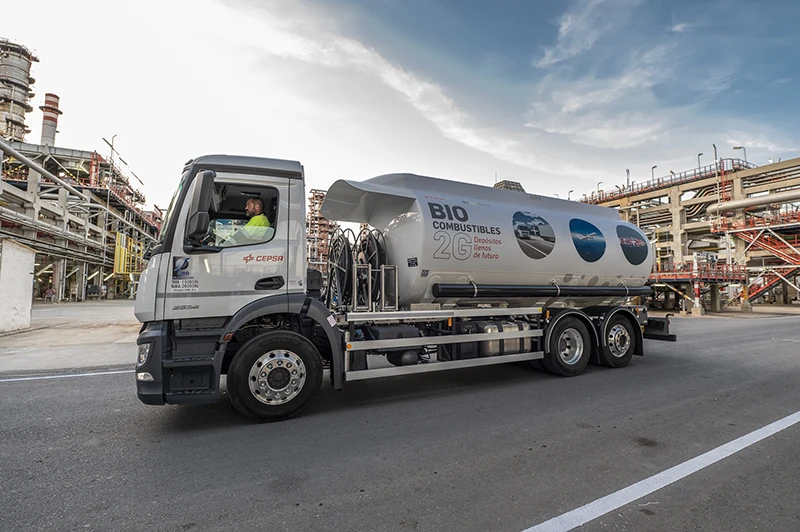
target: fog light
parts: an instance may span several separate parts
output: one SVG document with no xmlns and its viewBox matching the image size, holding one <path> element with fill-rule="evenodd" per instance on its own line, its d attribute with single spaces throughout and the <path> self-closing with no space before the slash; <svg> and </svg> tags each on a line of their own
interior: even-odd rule
<svg viewBox="0 0 800 532">
<path fill-rule="evenodd" d="M 138 372 L 136 375 L 137 381 L 146 382 L 152 382 L 154 381 L 154 377 L 148 372 Z"/>
<path fill-rule="evenodd" d="M 138 352 L 137 367 L 141 367 L 145 365 L 149 359 L 152 343 L 147 343 L 138 345 Z"/>
</svg>

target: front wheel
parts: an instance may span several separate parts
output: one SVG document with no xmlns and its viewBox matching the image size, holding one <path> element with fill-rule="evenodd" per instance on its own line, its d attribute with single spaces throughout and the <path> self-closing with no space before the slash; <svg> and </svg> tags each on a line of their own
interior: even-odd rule
<svg viewBox="0 0 800 532">
<path fill-rule="evenodd" d="M 550 334 L 547 352 L 542 360 L 542 364 L 548 372 L 562 376 L 576 376 L 583 372 L 589 361 L 592 349 L 592 343 L 588 328 L 577 318 L 568 316 L 556 323 Z"/>
<path fill-rule="evenodd" d="M 304 337 L 296 333 L 285 331 L 267 333 L 256 337 L 243 346 L 235 356 L 228 370 L 227 381 L 228 394 L 233 405 L 243 416 L 260 421 L 275 421 L 289 418 L 301 411 L 318 393 L 322 380 L 322 364 L 320 355 L 312 343 Z"/>
</svg>

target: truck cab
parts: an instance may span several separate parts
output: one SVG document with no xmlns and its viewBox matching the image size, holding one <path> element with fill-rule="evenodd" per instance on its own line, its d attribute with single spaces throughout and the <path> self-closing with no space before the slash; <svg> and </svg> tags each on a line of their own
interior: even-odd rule
<svg viewBox="0 0 800 532">
<path fill-rule="evenodd" d="M 332 332 L 328 310 L 317 300 L 306 295 L 308 273 L 306 269 L 304 172 L 300 162 L 242 156 L 210 155 L 187 162 L 167 213 L 157 245 L 150 251 L 147 267 L 141 276 L 134 313 L 143 326 L 138 342 L 137 381 L 139 399 L 148 404 L 213 402 L 218 399 L 220 392 L 219 375 L 226 372 L 235 353 L 260 331 L 277 329 L 303 337 L 305 350 L 313 347 L 307 337 L 326 334 L 322 327 Z M 247 202 L 258 204 L 269 226 L 248 227 Z M 328 346 L 341 342 L 325 338 Z M 312 284 L 320 279 L 312 275 Z"/>
</svg>

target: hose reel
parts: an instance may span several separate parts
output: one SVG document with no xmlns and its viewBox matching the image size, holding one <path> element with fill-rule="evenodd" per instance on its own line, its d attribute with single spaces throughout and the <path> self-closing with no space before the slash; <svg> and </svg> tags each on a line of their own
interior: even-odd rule
<svg viewBox="0 0 800 532">
<path fill-rule="evenodd" d="M 386 262 L 386 247 L 383 235 L 379 230 L 365 228 L 361 230 L 357 237 L 352 230 L 339 228 L 333 233 L 329 242 L 328 268 L 324 299 L 327 306 L 332 309 L 339 308 L 352 308 L 352 310 L 370 310 L 381 297 L 381 271 Z"/>
</svg>

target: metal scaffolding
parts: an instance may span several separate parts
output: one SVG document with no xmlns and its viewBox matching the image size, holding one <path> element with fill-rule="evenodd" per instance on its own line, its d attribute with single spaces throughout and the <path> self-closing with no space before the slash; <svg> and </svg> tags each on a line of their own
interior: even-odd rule
<svg viewBox="0 0 800 532">
<path fill-rule="evenodd" d="M 309 265 L 325 274 L 327 270 L 330 236 L 339 225 L 326 219 L 320 214 L 326 191 L 316 189 L 312 189 L 309 193 L 308 200 L 308 209 L 306 219 L 307 249 L 307 256 Z"/>
<path fill-rule="evenodd" d="M 36 275 L 38 295 L 49 284 L 57 291 L 57 299 L 85 300 L 88 294 L 106 292 L 128 298 L 134 294 L 138 275 L 144 266 L 139 252 L 155 239 L 160 229 L 161 211 L 145 212 L 141 207 L 145 197 L 132 187 L 126 175 L 115 165 L 94 152 L 0 140 L 0 150 L 4 153 L 0 186 L 0 235 L 12 237 L 37 251 L 37 263 L 49 265 L 48 269 L 40 268 Z M 118 261 L 119 247 L 137 251 L 133 254 L 138 260 Z M 97 288 L 109 284 L 111 289 Z"/>
</svg>

